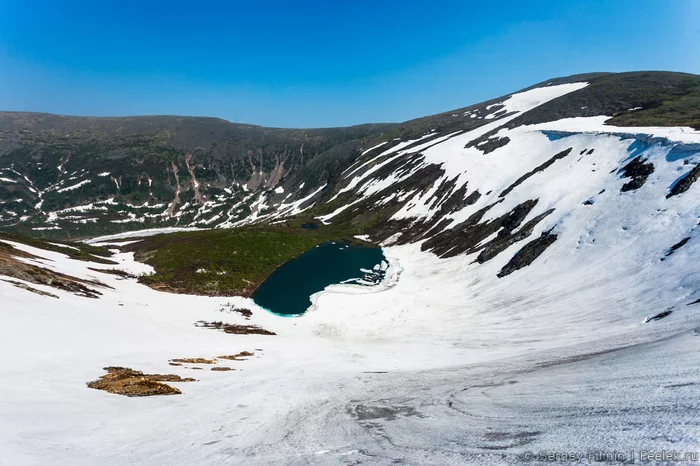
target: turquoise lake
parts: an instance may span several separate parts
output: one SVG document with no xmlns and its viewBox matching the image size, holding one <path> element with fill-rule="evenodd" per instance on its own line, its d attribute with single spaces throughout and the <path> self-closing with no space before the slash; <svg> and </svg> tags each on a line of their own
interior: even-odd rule
<svg viewBox="0 0 700 466">
<path fill-rule="evenodd" d="M 383 279 L 386 263 L 381 248 L 375 247 L 352 246 L 345 242 L 326 242 L 310 250 L 281 266 L 257 288 L 252 297 L 256 304 L 274 313 L 287 316 L 303 314 L 311 304 L 310 296 L 331 284 L 352 283 L 369 286 L 374 285 Z"/>
</svg>

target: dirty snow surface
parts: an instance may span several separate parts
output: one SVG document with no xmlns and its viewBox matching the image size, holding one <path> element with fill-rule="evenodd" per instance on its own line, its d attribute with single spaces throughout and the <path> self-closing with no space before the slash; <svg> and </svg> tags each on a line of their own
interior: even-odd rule
<svg viewBox="0 0 700 466">
<path fill-rule="evenodd" d="M 481 221 L 499 218 L 527 200 L 538 199 L 522 224 L 550 210 L 532 228 L 487 261 L 477 262 L 475 253 L 439 257 L 416 241 L 398 246 L 394 237 L 384 243 L 390 266 L 380 286 L 334 285 L 313 296 L 313 307 L 301 317 L 283 318 L 265 312 L 248 299 L 186 296 L 158 292 L 129 279 L 92 270 L 116 267 L 75 261 L 62 254 L 13 244 L 40 257 L 45 268 L 104 283 L 98 300 L 30 283 L 59 297 L 42 296 L 0 280 L 0 300 L 3 322 L 0 328 L 0 463 L 13 465 L 234 464 L 256 465 L 361 464 L 454 465 L 522 464 L 525 452 L 618 454 L 613 462 L 640 460 L 639 451 L 699 452 L 700 446 L 700 248 L 700 186 L 695 182 L 676 195 L 674 189 L 700 162 L 700 134 L 686 128 L 613 128 L 596 118 L 500 129 L 492 137 L 508 137 L 510 142 L 486 154 L 467 143 L 494 129 L 501 118 L 470 133 L 453 134 L 420 149 L 423 157 L 413 168 L 439 163 L 446 179 L 482 193 L 477 202 L 449 211 L 450 229 L 490 204 Z M 173 383 L 182 395 L 130 398 L 87 388 L 86 383 L 104 374 L 104 366 L 124 366 L 150 373 L 168 373 L 197 378 L 197 382 Z M 370 149 L 343 175 L 356 202 L 402 180 L 408 173 L 374 179 L 368 167 L 409 156 L 422 142 L 385 150 L 385 146 Z M 410 200 L 393 218 L 420 221 L 442 214 L 430 199 L 438 188 L 398 194 Z M 586 83 L 509 98 L 503 105 L 513 115 L 580 87 Z M 557 239 L 527 265 L 499 278 L 499 273 L 531 240 L 555 234 Z M 245 361 L 218 361 L 238 370 L 218 372 L 203 364 L 168 365 L 171 358 L 212 357 L 254 351 Z M 261 326 L 277 335 L 240 335 L 194 326 L 199 321 Z M 622 188 L 633 179 L 618 171 L 638 156 L 655 167 L 635 189 Z M 150 271 L 128 254 L 118 253 L 119 268 L 137 274 Z M 230 306 L 252 310 L 249 320 Z M 568 155 L 546 162 L 569 148 Z"/>
</svg>

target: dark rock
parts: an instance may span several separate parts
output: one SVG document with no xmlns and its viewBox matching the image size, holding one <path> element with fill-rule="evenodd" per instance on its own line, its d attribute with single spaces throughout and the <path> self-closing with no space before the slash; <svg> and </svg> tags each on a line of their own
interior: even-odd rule
<svg viewBox="0 0 700 466">
<path fill-rule="evenodd" d="M 508 144 L 511 140 L 507 137 L 497 137 L 493 138 L 489 138 L 480 143 L 476 145 L 476 148 L 480 150 L 485 154 L 489 154 L 495 150 Z"/>
<path fill-rule="evenodd" d="M 491 259 L 507 248 L 511 245 L 517 242 L 525 239 L 531 235 L 534 228 L 539 222 L 555 210 L 551 209 L 536 217 L 528 222 L 514 234 L 510 232 L 514 229 L 506 230 L 504 224 L 504 229 L 499 232 L 498 237 L 484 246 L 482 251 L 477 258 L 477 262 L 481 264 Z"/>
<path fill-rule="evenodd" d="M 666 310 L 654 316 L 648 317 L 645 320 L 645 322 L 656 321 L 660 320 L 666 317 L 672 313 L 674 311 L 670 310 Z"/>
<path fill-rule="evenodd" d="M 690 237 L 686 237 L 677 243 L 672 246 L 671 247 L 666 253 L 665 256 L 667 257 L 671 255 L 677 250 L 681 247 L 685 245 L 690 239 Z"/>
<path fill-rule="evenodd" d="M 525 181 L 532 176 L 544 170 L 550 166 L 555 162 L 560 159 L 570 154 L 573 148 L 569 148 L 556 154 L 548 160 L 534 169 L 522 176 L 500 194 L 499 197 L 504 197 L 512 191 L 516 187 Z"/>
<path fill-rule="evenodd" d="M 451 213 L 457 212 L 467 206 L 472 205 L 477 202 L 481 195 L 478 190 L 472 192 L 472 193 L 465 197 L 467 190 L 467 186 L 465 183 L 464 185 L 448 197 L 441 206 L 438 212 L 438 217 L 442 217 Z"/>
<path fill-rule="evenodd" d="M 504 277 L 521 268 L 528 266 L 552 244 L 556 241 L 558 235 L 548 232 L 544 232 L 540 237 L 525 245 L 501 270 L 497 275 L 500 278 Z"/>
<path fill-rule="evenodd" d="M 624 178 L 632 178 L 632 180 L 623 185 L 620 192 L 625 192 L 638 189 L 644 184 L 650 174 L 651 175 L 654 171 L 654 165 L 651 163 L 645 163 L 646 159 L 642 159 L 641 156 L 638 156 L 622 168 L 618 173 L 622 173 Z"/>
<path fill-rule="evenodd" d="M 670 192 L 666 197 L 669 198 L 687 191 L 695 182 L 700 176 L 700 164 L 694 167 L 689 173 L 681 178 L 675 182 L 675 184 L 671 187 Z"/>
<path fill-rule="evenodd" d="M 489 205 L 472 214 L 467 220 L 452 228 L 434 236 L 421 245 L 422 250 L 429 250 L 442 257 L 451 257 L 466 252 L 470 253 L 475 251 L 475 247 L 488 237 L 503 227 L 509 232 L 519 224 L 536 204 L 537 200 L 529 200 L 517 206 L 510 212 L 500 217 L 483 223 L 479 223 L 486 212 L 502 200 Z"/>
</svg>

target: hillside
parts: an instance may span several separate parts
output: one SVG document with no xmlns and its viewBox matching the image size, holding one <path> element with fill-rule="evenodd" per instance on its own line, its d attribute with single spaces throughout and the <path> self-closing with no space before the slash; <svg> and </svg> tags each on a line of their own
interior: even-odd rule
<svg viewBox="0 0 700 466">
<path fill-rule="evenodd" d="M 700 320 L 700 183 L 699 76 L 659 72 L 588 74 L 555 79 L 482 103 L 396 125 L 331 130 L 318 154 L 277 177 L 274 166 L 220 182 L 221 194 L 214 195 L 216 175 L 175 179 L 188 173 L 198 154 L 225 162 L 233 155 L 182 145 L 169 155 L 171 190 L 163 189 L 160 207 L 148 205 L 126 212 L 127 194 L 105 193 L 102 201 L 89 191 L 102 171 L 119 170 L 125 160 L 105 157 L 85 175 L 66 173 L 83 197 L 68 200 L 63 212 L 42 205 L 20 214 L 5 197 L 6 230 L 44 234 L 91 235 L 81 222 L 108 233 L 124 228 L 169 225 L 212 228 L 202 231 L 134 231 L 75 243 L 0 233 L 0 297 L 6 310 L 0 338 L 4 342 L 2 392 L 0 446 L 15 463 L 115 464 L 157 462 L 164 464 L 335 464 L 483 465 L 548 463 L 538 452 L 601 455 L 558 458 L 561 463 L 654 463 L 640 456 L 642 451 L 692 453 L 700 450 L 699 380 Z M 250 298 L 251 291 L 284 263 L 323 242 L 340 238 L 383 247 L 383 280 L 373 283 L 337 282 L 310 296 L 307 312 L 293 317 L 273 314 Z M 7 189 L 25 205 L 65 188 L 27 189 L 37 182 L 22 170 L 42 144 L 31 142 L 0 159 Z M 48 145 L 52 129 L 29 130 L 24 122 L 4 135 L 41 134 Z M 102 125 L 95 133 L 105 142 L 115 136 Z M 149 207 L 164 220 L 146 220 Z M 324 270 L 305 270 L 302 279 Z"/>
<path fill-rule="evenodd" d="M 166 117 L 89 118 L 10 112 L 0 114 L 0 230 L 58 238 L 82 237 L 163 226 L 229 227 L 266 219 L 288 217 L 311 207 L 318 200 L 330 198 L 342 172 L 359 158 L 363 150 L 384 142 L 384 152 L 392 147 L 408 148 L 411 140 L 435 141 L 451 133 L 468 133 L 489 123 L 489 131 L 576 117 L 611 116 L 604 124 L 633 127 L 648 125 L 700 127 L 700 77 L 680 73 L 643 72 L 614 74 L 598 73 L 554 79 L 527 89 L 587 81 L 590 85 L 543 103 L 517 116 L 502 104 L 509 96 L 396 125 L 364 125 L 346 128 L 291 130 L 236 124 L 213 118 Z M 495 138 L 487 131 L 471 143 L 487 153 L 505 144 L 505 138 Z"/>
<path fill-rule="evenodd" d="M 354 127 L 304 130 L 270 128 L 230 123 L 220 119 L 208 118 L 156 116 L 115 118 L 90 118 L 0 111 L 0 229 L 61 238 L 102 234 L 147 227 L 177 225 L 212 226 L 225 220 L 232 223 L 251 214 L 248 192 L 268 192 L 281 185 L 283 180 L 300 170 L 299 179 L 308 180 L 305 188 L 293 187 L 298 198 L 312 192 L 313 185 L 330 176 L 332 171 L 356 157 L 365 140 L 392 125 L 363 125 Z M 322 159 L 321 163 L 312 163 L 316 158 Z"/>
</svg>

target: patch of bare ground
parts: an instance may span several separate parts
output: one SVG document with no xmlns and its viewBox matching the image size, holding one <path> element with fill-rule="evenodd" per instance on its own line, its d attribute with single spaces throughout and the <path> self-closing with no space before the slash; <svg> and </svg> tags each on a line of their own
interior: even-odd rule
<svg viewBox="0 0 700 466">
<path fill-rule="evenodd" d="M 172 359 L 169 361 L 177 363 L 202 364 L 216 364 L 216 360 L 214 359 L 198 358 L 175 358 L 177 359 Z"/>
<path fill-rule="evenodd" d="M 258 326 L 252 325 L 226 324 L 220 321 L 215 322 L 199 321 L 194 324 L 198 327 L 222 330 L 226 333 L 233 334 L 248 334 L 271 335 L 276 335 L 276 333 L 262 328 Z"/>
<path fill-rule="evenodd" d="M 101 273 L 113 275 L 123 278 L 136 279 L 139 277 L 126 271 L 114 268 L 108 269 L 101 269 L 90 267 L 88 267 L 89 270 Z"/>
<path fill-rule="evenodd" d="M 245 308 L 239 308 L 235 306 L 235 305 L 231 303 L 226 303 L 228 304 L 221 305 L 219 309 L 220 312 L 235 313 L 239 313 L 248 320 L 252 315 L 252 310 Z"/>
<path fill-rule="evenodd" d="M 246 360 L 244 359 L 239 359 L 242 358 L 254 356 L 253 352 L 244 351 L 233 355 L 225 355 L 216 357 L 219 359 L 232 360 Z"/>
<path fill-rule="evenodd" d="M 213 367 L 209 370 L 214 371 L 230 371 L 235 370 L 235 369 L 225 366 L 216 366 L 218 367 Z"/>
<path fill-rule="evenodd" d="M 97 380 L 87 383 L 87 387 L 106 391 L 110 393 L 133 397 L 140 396 L 168 395 L 181 394 L 181 390 L 161 382 L 190 382 L 196 380 L 192 378 L 183 378 L 177 375 L 171 374 L 148 374 L 125 367 L 110 366 L 103 369 L 108 372 Z"/>
<path fill-rule="evenodd" d="M 44 268 L 34 264 L 29 264 L 19 259 L 41 259 L 36 256 L 17 249 L 6 243 L 0 242 L 0 274 L 26 282 L 40 285 L 44 285 L 72 293 L 78 296 L 93 298 L 98 298 L 102 293 L 89 286 L 94 286 L 108 288 L 113 288 L 99 281 L 82 279 Z"/>
<path fill-rule="evenodd" d="M 28 291 L 44 296 L 50 297 L 58 299 L 58 296 L 51 293 L 36 289 L 27 285 L 23 283 L 11 280 L 1 280 L 11 284 L 16 287 Z"/>
</svg>

